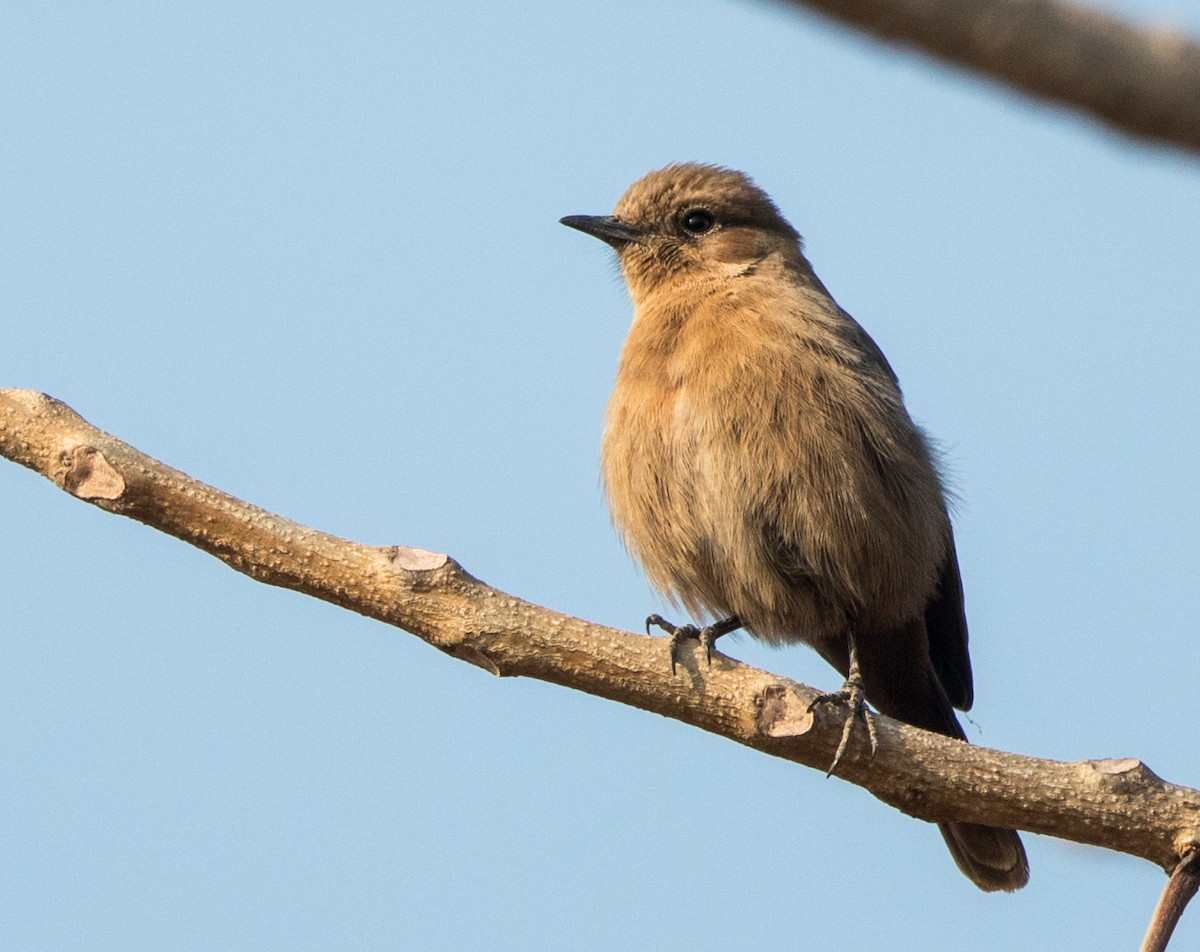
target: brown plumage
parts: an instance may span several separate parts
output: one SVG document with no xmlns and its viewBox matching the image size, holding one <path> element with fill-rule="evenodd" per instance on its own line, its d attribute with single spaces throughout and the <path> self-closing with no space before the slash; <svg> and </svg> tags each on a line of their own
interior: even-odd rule
<svg viewBox="0 0 1200 952">
<path fill-rule="evenodd" d="M 944 493 L 927 440 L 906 411 L 894 372 L 873 340 L 831 297 L 802 253 L 799 236 L 766 194 L 741 173 L 705 165 L 681 164 L 650 173 L 628 189 L 611 216 L 571 216 L 562 221 L 614 246 L 634 303 L 634 319 L 622 354 L 603 442 L 603 473 L 614 521 L 654 585 L 697 617 L 735 616 L 752 635 L 774 644 L 807 642 L 844 675 L 848 672 L 852 631 L 867 698 L 880 712 L 920 727 L 965 740 L 951 707 L 968 710 L 973 698 L 961 583 Z M 1027 860 L 1016 832 L 968 824 L 941 824 L 942 833 L 961 870 L 984 890 L 1016 890 L 1028 880 Z"/>
</svg>

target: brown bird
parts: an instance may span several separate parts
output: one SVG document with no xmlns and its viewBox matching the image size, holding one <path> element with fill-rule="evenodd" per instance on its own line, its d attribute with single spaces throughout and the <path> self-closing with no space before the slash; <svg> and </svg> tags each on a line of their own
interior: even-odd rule
<svg viewBox="0 0 1200 952">
<path fill-rule="evenodd" d="M 877 710 L 914 726 L 966 740 L 952 709 L 969 710 L 973 694 L 962 589 L 944 489 L 927 439 L 905 408 L 896 376 L 875 342 L 833 299 L 802 252 L 801 238 L 763 191 L 740 172 L 699 164 L 678 164 L 650 173 L 630 187 L 610 216 L 567 216 L 562 223 L 601 239 L 616 249 L 635 311 L 608 410 L 602 453 L 604 480 L 614 521 L 654 586 L 695 616 L 720 619 L 702 629 L 647 619 L 672 633 L 672 668 L 680 638 L 699 637 L 710 657 L 714 638 L 740 627 L 770 644 L 807 642 L 848 679 L 840 696 L 858 708 L 864 695 Z M 1016 831 L 971 824 L 943 823 L 939 827 L 960 870 L 983 890 L 1016 890 L 1028 881 L 1028 862 Z"/>
</svg>

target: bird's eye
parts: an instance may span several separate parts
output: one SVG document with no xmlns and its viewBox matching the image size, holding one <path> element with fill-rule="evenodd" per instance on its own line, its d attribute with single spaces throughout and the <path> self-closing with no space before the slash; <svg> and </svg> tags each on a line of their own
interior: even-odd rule
<svg viewBox="0 0 1200 952">
<path fill-rule="evenodd" d="M 685 212 L 681 219 L 683 229 L 690 234 L 695 235 L 705 234 L 715 226 L 715 217 L 705 209 L 696 208 Z"/>
</svg>

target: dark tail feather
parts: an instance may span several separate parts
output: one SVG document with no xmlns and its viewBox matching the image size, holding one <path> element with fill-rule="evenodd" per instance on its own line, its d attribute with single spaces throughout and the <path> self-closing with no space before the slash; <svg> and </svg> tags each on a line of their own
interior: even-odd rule
<svg viewBox="0 0 1200 952">
<path fill-rule="evenodd" d="M 928 659 L 922 622 L 917 622 L 910 631 L 897 633 L 888 638 L 859 638 L 859 657 L 866 685 L 867 699 L 882 713 L 918 727 L 965 741 L 966 737 L 955 715 L 950 701 Z M 1017 831 L 967 823 L 941 823 L 938 827 L 959 869 L 983 891 L 1013 891 L 1025 885 L 1029 877 L 1028 861 Z"/>
<path fill-rule="evenodd" d="M 1029 880 L 1029 867 L 1022 843 L 1016 831 L 965 823 L 941 823 L 939 829 L 959 869 L 983 891 L 1014 891 L 1024 886 Z"/>
<path fill-rule="evenodd" d="M 1015 891 L 1027 884 L 1029 877 L 1028 861 L 1021 841 L 1016 831 L 968 823 L 940 823 L 939 829 L 960 871 L 984 891 Z M 910 722 L 922 727 L 965 741 L 964 733 L 939 686 L 936 693 L 941 701 L 925 711 L 925 717 Z"/>
</svg>

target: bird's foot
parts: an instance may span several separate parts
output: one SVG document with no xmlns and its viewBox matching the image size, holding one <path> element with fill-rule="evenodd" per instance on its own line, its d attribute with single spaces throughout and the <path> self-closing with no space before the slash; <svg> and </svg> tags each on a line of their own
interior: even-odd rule
<svg viewBox="0 0 1200 952">
<path fill-rule="evenodd" d="M 651 627 L 657 627 L 669 635 L 669 652 L 672 674 L 676 673 L 679 644 L 686 640 L 697 640 L 704 651 L 707 664 L 711 667 L 714 643 L 718 638 L 735 630 L 742 626 L 741 620 L 734 616 L 704 627 L 688 624 L 677 626 L 657 614 L 651 614 L 646 620 L 646 631 L 649 636 Z"/>
<path fill-rule="evenodd" d="M 848 677 L 839 691 L 818 696 L 808 705 L 808 711 L 812 712 L 818 705 L 833 704 L 849 708 L 838 747 L 827 772 L 827 777 L 832 775 L 846 751 L 855 723 L 861 719 L 866 725 L 870 744 L 871 756 L 875 755 L 878 743 L 877 733 L 874 717 L 866 703 L 862 679 L 855 671 Z"/>
</svg>

